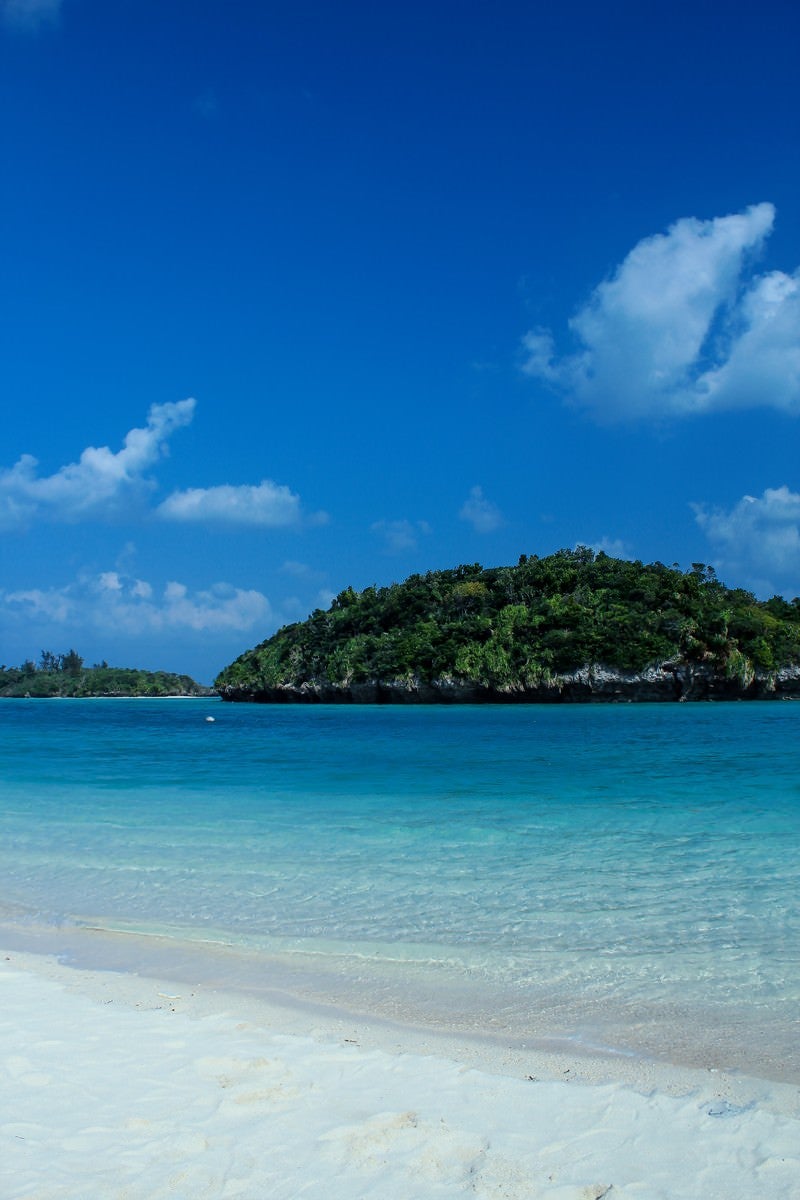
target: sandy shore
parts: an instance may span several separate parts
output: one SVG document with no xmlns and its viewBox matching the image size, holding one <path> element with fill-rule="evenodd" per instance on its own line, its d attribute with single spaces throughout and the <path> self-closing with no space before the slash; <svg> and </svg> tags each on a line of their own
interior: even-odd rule
<svg viewBox="0 0 800 1200">
<path fill-rule="evenodd" d="M 12 949 L 0 953 L 0 1124 L 3 1200 L 158 1200 L 162 1197 L 262 1200 L 310 1196 L 334 1200 L 476 1197 L 501 1200 L 784 1200 L 800 1196 L 800 1088 L 717 1072 L 679 1069 L 638 1059 L 578 1058 L 376 1022 L 338 1012 L 276 1006 L 247 996 L 115 972 L 64 967 L 53 956 L 24 954 Z"/>
</svg>

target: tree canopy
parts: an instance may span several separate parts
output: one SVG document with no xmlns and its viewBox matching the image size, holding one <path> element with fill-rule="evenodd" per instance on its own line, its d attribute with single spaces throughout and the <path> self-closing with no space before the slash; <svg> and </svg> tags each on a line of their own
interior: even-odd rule
<svg viewBox="0 0 800 1200">
<path fill-rule="evenodd" d="M 317 610 L 304 622 L 289 625 L 236 660 L 218 676 L 214 687 L 233 698 L 316 683 L 342 690 L 365 681 L 418 680 L 429 685 L 447 677 L 493 691 L 525 691 L 561 674 L 595 663 L 631 673 L 669 661 L 704 665 L 728 678 L 742 679 L 800 663 L 800 601 L 776 597 L 762 603 L 748 591 L 724 587 L 712 568 L 697 562 L 688 570 L 615 558 L 580 546 L 544 557 L 522 555 L 517 566 L 485 568 L 476 563 L 414 576 L 386 587 L 342 590 L 327 611 Z"/>
<path fill-rule="evenodd" d="M 18 667 L 0 666 L 0 697 L 33 697 L 151 696 L 200 695 L 209 692 L 188 676 L 159 671 L 153 672 L 136 669 L 109 667 L 105 661 L 85 668 L 83 658 L 73 649 L 62 655 L 42 649 L 38 664 L 29 659 Z"/>
</svg>

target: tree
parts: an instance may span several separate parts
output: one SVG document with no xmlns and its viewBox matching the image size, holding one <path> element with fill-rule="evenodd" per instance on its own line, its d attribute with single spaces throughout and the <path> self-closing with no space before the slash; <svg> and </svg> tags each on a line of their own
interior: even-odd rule
<svg viewBox="0 0 800 1200">
<path fill-rule="evenodd" d="M 695 562 L 687 573 L 658 563 L 622 560 L 580 546 L 542 558 L 521 555 L 517 566 L 484 569 L 478 564 L 467 564 L 359 593 L 348 587 L 336 598 L 327 614 L 317 609 L 307 621 L 285 627 L 239 659 L 218 677 L 217 686 L 255 694 L 321 682 L 344 686 L 363 680 L 393 681 L 415 676 L 426 683 L 457 677 L 488 687 L 519 691 L 548 674 L 598 664 L 633 672 L 676 659 L 703 664 L 729 678 L 746 678 L 752 669 L 771 671 L 782 665 L 800 664 L 800 600 L 789 603 L 777 596 L 763 604 L 747 591 L 726 589 L 710 566 Z"/>
<path fill-rule="evenodd" d="M 61 663 L 63 671 L 72 676 L 76 676 L 80 674 L 83 666 L 83 659 L 73 648 L 68 653 L 62 656 Z"/>
</svg>

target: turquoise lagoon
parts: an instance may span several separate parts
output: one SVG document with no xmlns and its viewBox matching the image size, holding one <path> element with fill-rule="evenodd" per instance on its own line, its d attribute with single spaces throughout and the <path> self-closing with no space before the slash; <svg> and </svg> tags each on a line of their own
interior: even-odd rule
<svg viewBox="0 0 800 1200">
<path fill-rule="evenodd" d="M 521 1043 L 661 1058 L 800 1082 L 800 912 L 800 705 L 793 702 L 667 705 L 460 707 L 291 707 L 231 705 L 205 700 L 4 701 L 0 707 L 0 829 L 4 865 L 0 885 L 0 941 L 54 950 L 71 962 L 108 953 L 108 966 L 167 972 L 382 1016 Z"/>
</svg>

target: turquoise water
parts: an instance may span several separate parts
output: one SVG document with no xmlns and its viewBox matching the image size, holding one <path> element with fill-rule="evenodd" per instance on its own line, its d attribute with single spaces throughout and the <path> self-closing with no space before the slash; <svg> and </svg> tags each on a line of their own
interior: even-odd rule
<svg viewBox="0 0 800 1200">
<path fill-rule="evenodd" d="M 800 893 L 800 705 L 790 703 L 618 706 L 403 708 L 233 706 L 216 701 L 6 701 L 0 704 L 0 822 L 4 867 L 0 884 L 0 918 L 12 928 L 80 929 L 82 925 L 239 948 L 253 971 L 299 994 L 411 1019 L 457 1020 L 472 1030 L 504 1031 L 509 1038 L 570 1039 L 614 1049 L 800 1076 L 798 1052 Z"/>
</svg>

